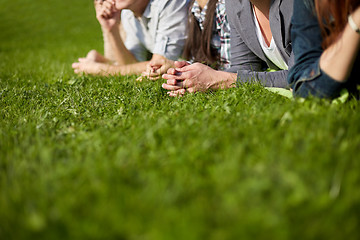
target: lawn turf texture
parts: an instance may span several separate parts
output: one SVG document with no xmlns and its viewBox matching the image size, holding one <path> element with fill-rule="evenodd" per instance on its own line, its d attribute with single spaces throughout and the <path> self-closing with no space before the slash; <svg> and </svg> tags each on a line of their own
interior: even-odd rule
<svg viewBox="0 0 360 240">
<path fill-rule="evenodd" d="M 71 63 L 91 49 L 102 50 L 102 39 L 99 26 L 95 18 L 91 1 L 34 1 L 16 0 L 0 4 L 0 239 L 360 239 L 360 115 L 358 102 L 353 100 L 340 105 L 318 100 L 295 101 L 268 91 L 257 85 L 245 85 L 235 89 L 190 95 L 178 99 L 168 97 L 161 87 L 162 81 L 135 82 L 136 76 L 114 77 L 98 77 L 78 76 L 72 73 Z"/>
</svg>

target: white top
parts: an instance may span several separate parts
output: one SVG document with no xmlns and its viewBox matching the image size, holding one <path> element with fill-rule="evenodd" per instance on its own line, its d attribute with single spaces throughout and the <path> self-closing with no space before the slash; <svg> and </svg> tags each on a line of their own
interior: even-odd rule
<svg viewBox="0 0 360 240">
<path fill-rule="evenodd" d="M 257 38 L 266 57 L 278 67 L 283 70 L 288 70 L 288 66 L 281 55 L 275 42 L 273 38 L 271 40 L 270 46 L 267 46 L 267 45 L 265 41 L 259 24 L 255 13 L 254 8 L 253 10 L 254 20 L 256 27 Z"/>
<path fill-rule="evenodd" d="M 172 60 L 176 60 L 181 56 L 185 42 L 186 34 L 186 22 L 188 11 L 188 4 L 187 0 L 150 0 L 143 14 L 140 18 L 136 18 L 131 10 L 123 9 L 121 15 L 121 19 L 126 35 L 125 45 L 133 54 L 138 61 L 145 61 L 150 59 L 152 54 L 158 54 Z"/>
</svg>

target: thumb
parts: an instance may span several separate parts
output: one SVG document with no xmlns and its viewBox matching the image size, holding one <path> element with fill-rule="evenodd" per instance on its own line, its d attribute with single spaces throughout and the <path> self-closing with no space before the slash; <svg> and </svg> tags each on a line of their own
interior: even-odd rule
<svg viewBox="0 0 360 240">
<path fill-rule="evenodd" d="M 181 68 L 186 66 L 190 64 L 189 63 L 185 61 L 175 61 L 174 64 L 175 68 Z"/>
</svg>

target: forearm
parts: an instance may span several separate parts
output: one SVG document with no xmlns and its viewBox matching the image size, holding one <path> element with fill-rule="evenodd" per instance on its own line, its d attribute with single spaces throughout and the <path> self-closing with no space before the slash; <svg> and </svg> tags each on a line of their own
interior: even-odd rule
<svg viewBox="0 0 360 240">
<path fill-rule="evenodd" d="M 121 65 L 116 65 L 102 64 L 101 69 L 99 72 L 99 74 L 103 76 L 116 75 L 125 75 L 140 74 L 145 70 L 147 65 L 150 62 L 148 61 L 144 62 L 141 62 L 130 64 L 119 66 Z"/>
<path fill-rule="evenodd" d="M 113 50 L 108 38 L 108 31 L 104 29 L 102 29 L 104 45 L 104 55 L 105 57 L 113 62 L 117 61 L 116 60 L 114 54 L 114 50 Z"/>
<path fill-rule="evenodd" d="M 211 89 L 225 89 L 235 87 L 236 79 L 236 73 L 233 73 L 221 71 L 217 71 L 216 81 L 212 84 Z"/>
<path fill-rule="evenodd" d="M 335 80 L 341 82 L 346 81 L 350 74 L 353 67 L 354 62 L 357 56 L 360 46 L 360 35 L 353 30 L 348 23 L 344 30 L 343 34 L 341 36 L 336 42 L 323 52 L 320 58 L 320 68 L 328 75 Z M 353 19 L 357 26 L 360 26 L 360 9 L 357 9 L 353 15 L 352 14 Z"/>
<path fill-rule="evenodd" d="M 266 87 L 271 87 L 286 88 L 290 87 L 287 81 L 288 70 L 283 70 L 272 72 L 259 72 L 253 71 L 246 70 L 242 71 L 238 71 L 237 80 L 238 83 L 243 83 L 250 82 L 248 83 L 257 82 Z"/>
<path fill-rule="evenodd" d="M 133 54 L 127 49 L 120 35 L 120 30 L 119 32 L 120 25 L 118 25 L 113 27 L 110 31 L 103 30 L 104 38 L 104 45 L 105 57 L 107 53 L 108 54 L 113 57 L 112 58 L 119 66 L 136 63 L 137 61 Z"/>
</svg>

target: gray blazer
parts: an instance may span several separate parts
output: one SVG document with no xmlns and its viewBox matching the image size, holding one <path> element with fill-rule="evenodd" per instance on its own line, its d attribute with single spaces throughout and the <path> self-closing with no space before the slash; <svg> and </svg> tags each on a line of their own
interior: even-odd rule
<svg viewBox="0 0 360 240">
<path fill-rule="evenodd" d="M 268 59 L 264 54 L 257 37 L 256 32 L 256 26 L 254 20 L 252 6 L 249 0 L 226 0 L 226 9 L 231 31 L 231 67 L 226 71 L 233 72 L 237 72 L 237 79 L 238 83 L 257 81 L 263 85 L 269 87 L 288 87 L 287 76 L 288 70 L 281 70 Z M 293 12 L 293 0 L 272 0 L 271 4 L 269 21 L 274 40 L 281 54 L 289 68 L 294 64 L 294 58 L 292 50 L 290 33 L 292 12 Z M 280 71 L 272 72 L 264 72 L 265 68 L 270 68 Z"/>
</svg>

